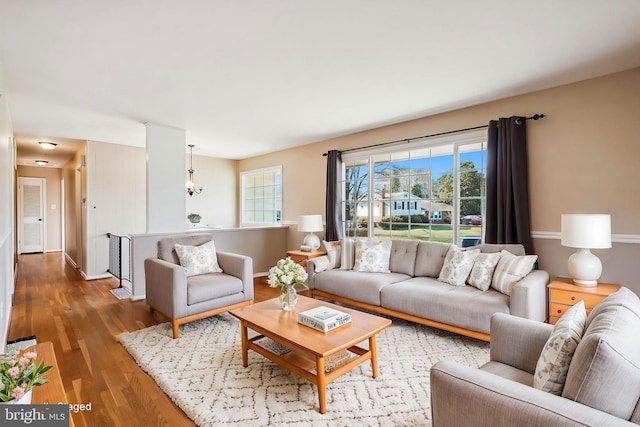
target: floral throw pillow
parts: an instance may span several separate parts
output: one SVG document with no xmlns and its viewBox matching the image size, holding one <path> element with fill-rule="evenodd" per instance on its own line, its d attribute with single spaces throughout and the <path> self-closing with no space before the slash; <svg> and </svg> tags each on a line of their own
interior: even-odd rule
<svg viewBox="0 0 640 427">
<path fill-rule="evenodd" d="M 389 267 L 391 248 L 392 244 L 391 240 L 360 239 L 356 241 L 355 248 L 355 260 L 353 268 L 354 271 L 365 272 L 390 272 Z"/>
<path fill-rule="evenodd" d="M 572 357 L 583 336 L 587 319 L 584 301 L 580 301 L 565 312 L 555 325 L 545 345 L 537 363 L 534 375 L 534 388 L 557 395 L 561 395 L 563 390 Z"/>
<path fill-rule="evenodd" d="M 191 246 L 176 244 L 174 247 L 179 259 L 181 266 L 185 268 L 187 277 L 200 274 L 213 273 L 219 273 L 223 272 L 218 263 L 217 258 L 215 244 L 213 240 L 210 241 L 199 246 Z"/>
<path fill-rule="evenodd" d="M 479 249 L 465 250 L 464 251 L 456 246 L 452 245 L 449 249 L 445 257 L 444 263 L 437 280 L 455 286 L 465 286 L 465 283 L 473 267 L 475 259 L 479 255 L 480 251 Z"/>
<path fill-rule="evenodd" d="M 467 281 L 468 284 L 484 291 L 488 290 L 491 284 L 491 283 L 495 269 L 500 259 L 501 255 L 500 253 L 480 253 L 476 258 L 472 269 Z"/>
</svg>

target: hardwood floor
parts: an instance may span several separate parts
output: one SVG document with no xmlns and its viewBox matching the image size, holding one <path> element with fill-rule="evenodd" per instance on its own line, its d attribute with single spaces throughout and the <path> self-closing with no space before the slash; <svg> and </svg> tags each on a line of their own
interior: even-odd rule
<svg viewBox="0 0 640 427">
<path fill-rule="evenodd" d="M 120 333 L 144 328 L 167 321 L 161 316 L 150 312 L 144 301 L 117 300 L 109 291 L 119 285 L 115 279 L 85 281 L 76 269 L 66 263 L 61 253 L 19 255 L 17 280 L 14 296 L 9 334 L 9 341 L 34 335 L 38 342 L 52 341 L 54 347 L 68 401 L 77 404 L 91 404 L 91 409 L 71 413 L 76 426 L 194 426 L 193 422 L 172 402 L 149 376 L 141 370 L 116 338 Z M 278 292 L 267 285 L 264 280 L 255 279 L 255 302 L 277 296 Z"/>
</svg>

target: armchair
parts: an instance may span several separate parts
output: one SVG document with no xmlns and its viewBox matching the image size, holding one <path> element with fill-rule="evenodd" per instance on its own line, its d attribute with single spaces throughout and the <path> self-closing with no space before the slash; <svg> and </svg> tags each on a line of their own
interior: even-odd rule
<svg viewBox="0 0 640 427">
<path fill-rule="evenodd" d="M 225 252 L 216 252 L 218 264 L 224 272 L 201 274 L 187 277 L 185 268 L 181 267 L 179 260 L 174 248 L 175 244 L 198 246 L 212 240 L 210 235 L 183 235 L 158 240 L 158 258 L 147 258 L 144 263 L 146 282 L 146 303 L 154 310 L 171 319 L 173 338 L 179 338 L 179 325 L 211 316 L 247 305 L 252 303 L 254 294 L 253 283 L 253 266 L 251 257 Z"/>
<path fill-rule="evenodd" d="M 505 426 L 628 426 L 640 424 L 640 350 L 635 337 L 640 326 L 638 297 L 625 287 L 608 297 L 589 315 L 585 332 L 572 359 L 562 395 L 555 395 L 533 387 L 533 379 L 538 359 L 553 329 L 552 325 L 500 313 L 494 314 L 491 320 L 490 361 L 478 369 L 465 366 L 449 361 L 440 361 L 431 368 L 430 383 L 433 426 L 476 426 L 480 425 Z"/>
</svg>

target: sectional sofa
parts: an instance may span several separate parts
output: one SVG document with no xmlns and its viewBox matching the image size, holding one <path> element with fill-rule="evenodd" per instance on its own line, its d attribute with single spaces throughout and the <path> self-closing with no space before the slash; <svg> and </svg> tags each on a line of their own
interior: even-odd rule
<svg viewBox="0 0 640 427">
<path fill-rule="evenodd" d="M 444 265 L 450 250 L 458 255 L 468 250 L 485 254 L 501 254 L 495 272 L 503 264 L 510 264 L 524 260 L 524 248 L 520 245 L 497 245 L 485 244 L 471 248 L 461 249 L 444 243 L 397 239 L 391 239 L 387 271 L 356 271 L 351 264 L 345 266 L 345 260 L 355 256 L 353 242 L 325 243 L 329 252 L 329 261 L 317 257 L 307 261 L 308 285 L 313 298 L 323 298 L 367 310 L 400 318 L 487 341 L 490 341 L 490 322 L 492 314 L 499 312 L 543 322 L 547 319 L 547 285 L 550 277 L 546 271 L 534 269 L 520 275 L 524 277 L 508 276 L 513 283 L 505 289 L 498 290 L 494 283 L 485 290 L 463 283 L 452 284 L 441 281 L 443 269 L 457 268 L 459 264 Z M 495 281 L 495 276 L 491 270 L 489 280 Z M 337 250 L 341 255 L 331 254 Z"/>
</svg>

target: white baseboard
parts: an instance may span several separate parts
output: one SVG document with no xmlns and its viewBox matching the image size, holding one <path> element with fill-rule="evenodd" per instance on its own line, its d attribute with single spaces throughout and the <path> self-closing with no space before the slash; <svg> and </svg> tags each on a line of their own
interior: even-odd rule
<svg viewBox="0 0 640 427">
<path fill-rule="evenodd" d="M 76 263 L 66 252 L 64 253 L 65 261 L 68 263 L 74 268 L 76 269 L 78 268 Z"/>
</svg>

